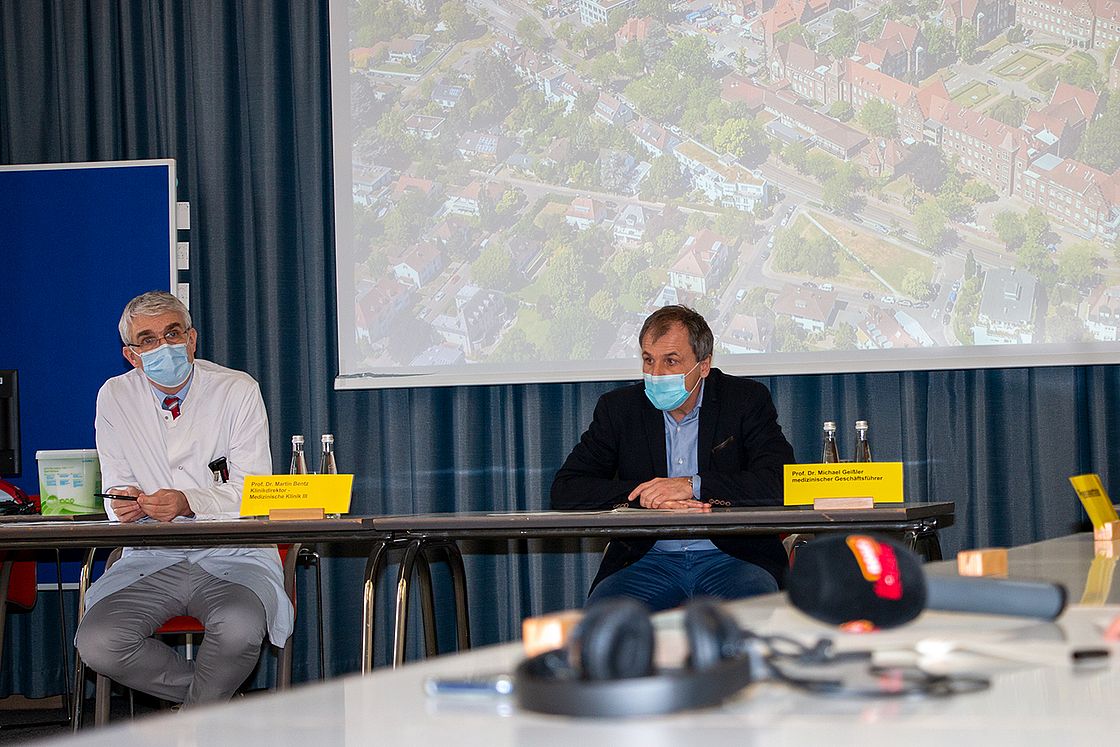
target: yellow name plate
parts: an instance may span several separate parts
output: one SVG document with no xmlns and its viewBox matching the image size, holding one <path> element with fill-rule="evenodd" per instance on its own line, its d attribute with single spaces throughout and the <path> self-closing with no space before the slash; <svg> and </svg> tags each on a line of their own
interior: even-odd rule
<svg viewBox="0 0 1120 747">
<path fill-rule="evenodd" d="M 798 464 L 786 465 L 784 469 L 784 505 L 812 505 L 816 499 L 829 498 L 872 497 L 875 503 L 897 503 L 903 501 L 903 471 L 901 462 L 863 462 L 843 463 Z"/>
<path fill-rule="evenodd" d="M 1069 477 L 1070 482 L 1077 493 L 1095 529 L 1099 529 L 1111 522 L 1120 519 L 1098 475 L 1092 473 Z"/>
<path fill-rule="evenodd" d="M 240 516 L 267 516 L 272 509 L 297 509 L 320 508 L 327 514 L 346 514 L 349 510 L 353 478 L 351 474 L 247 476 L 244 483 L 240 512 Z"/>
</svg>

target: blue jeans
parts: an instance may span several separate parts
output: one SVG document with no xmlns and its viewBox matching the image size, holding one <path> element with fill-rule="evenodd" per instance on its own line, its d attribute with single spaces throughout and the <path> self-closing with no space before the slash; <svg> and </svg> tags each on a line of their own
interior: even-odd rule
<svg viewBox="0 0 1120 747">
<path fill-rule="evenodd" d="M 651 550 L 635 563 L 607 577 L 594 587 L 587 600 L 587 606 L 606 598 L 624 596 L 637 599 L 656 611 L 674 608 L 694 597 L 704 596 L 722 599 L 734 599 L 779 591 L 778 584 L 771 574 L 757 565 L 733 557 L 719 550 L 709 549 L 698 551 L 664 552 Z"/>
</svg>

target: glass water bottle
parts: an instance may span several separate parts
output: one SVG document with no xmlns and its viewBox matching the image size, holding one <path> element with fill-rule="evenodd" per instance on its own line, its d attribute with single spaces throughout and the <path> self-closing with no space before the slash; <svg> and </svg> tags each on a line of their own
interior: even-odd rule
<svg viewBox="0 0 1120 747">
<path fill-rule="evenodd" d="M 859 462 L 872 462 L 871 450 L 868 438 L 868 423 L 864 420 L 859 420 L 855 422 L 856 436 L 856 444 L 855 457 L 854 461 Z"/>
<path fill-rule="evenodd" d="M 321 452 L 319 466 L 319 474 L 338 474 L 335 458 L 334 447 L 334 438 L 333 434 L 324 434 L 321 438 Z"/>
<path fill-rule="evenodd" d="M 306 460 L 304 452 L 304 439 L 303 435 L 293 435 L 291 439 L 292 445 L 289 474 L 307 474 L 308 472 Z"/>
<path fill-rule="evenodd" d="M 823 425 L 823 438 L 822 457 L 821 461 L 824 463 L 835 463 L 839 462 L 838 452 L 836 438 L 836 425 L 834 421 L 825 421 Z"/>
</svg>

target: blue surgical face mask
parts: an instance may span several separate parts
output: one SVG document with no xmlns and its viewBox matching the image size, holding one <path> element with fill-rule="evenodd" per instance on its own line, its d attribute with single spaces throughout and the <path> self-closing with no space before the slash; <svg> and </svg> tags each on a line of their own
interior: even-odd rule
<svg viewBox="0 0 1120 747">
<path fill-rule="evenodd" d="M 145 375 L 156 384 L 170 388 L 176 387 L 184 383 L 190 375 L 192 366 L 187 351 L 187 344 L 181 344 L 175 345 L 165 344 L 157 348 L 140 354 Z"/>
<path fill-rule="evenodd" d="M 694 367 L 684 374 L 654 375 L 647 373 L 643 374 L 646 396 L 658 410 L 671 411 L 682 405 L 691 393 L 685 386 L 685 378 L 699 365 L 699 361 Z"/>
</svg>

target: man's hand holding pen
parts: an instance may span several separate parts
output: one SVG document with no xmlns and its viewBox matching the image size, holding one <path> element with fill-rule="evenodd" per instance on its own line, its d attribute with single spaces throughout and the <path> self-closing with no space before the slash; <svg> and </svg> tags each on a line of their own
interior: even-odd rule
<svg viewBox="0 0 1120 747">
<path fill-rule="evenodd" d="M 111 499 L 111 507 L 118 520 L 123 523 L 133 522 L 143 518 L 146 514 L 138 502 L 141 491 L 136 486 L 126 486 L 111 489 L 106 493 L 99 496 Z"/>
<path fill-rule="evenodd" d="M 111 489 L 108 493 L 97 494 L 98 497 L 110 499 L 112 508 L 119 521 L 124 523 L 133 522 L 148 516 L 157 520 L 166 522 L 174 520 L 177 516 L 188 516 L 192 514 L 185 495 L 181 491 L 170 489 L 161 489 L 146 495 L 133 485 Z"/>
</svg>

